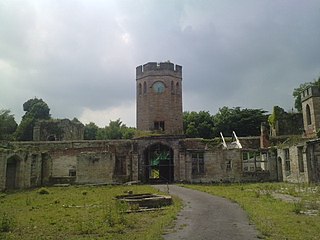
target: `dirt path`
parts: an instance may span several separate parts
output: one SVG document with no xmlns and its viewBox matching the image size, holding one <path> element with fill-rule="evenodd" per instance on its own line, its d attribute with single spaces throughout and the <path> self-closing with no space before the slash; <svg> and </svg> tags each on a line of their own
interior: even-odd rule
<svg viewBox="0 0 320 240">
<path fill-rule="evenodd" d="M 169 185 L 169 194 L 177 196 L 183 200 L 185 206 L 179 214 L 177 218 L 176 225 L 174 229 L 164 236 L 164 239 L 169 240 L 177 240 L 181 239 L 188 240 L 212 240 L 216 239 L 231 240 L 247 240 L 258 239 L 257 236 L 259 234 L 255 229 L 253 225 L 249 225 L 249 221 L 245 212 L 241 209 L 239 205 L 223 198 L 214 196 L 201 192 L 173 185 Z M 164 192 L 168 191 L 167 185 L 155 185 L 154 187 Z"/>
</svg>

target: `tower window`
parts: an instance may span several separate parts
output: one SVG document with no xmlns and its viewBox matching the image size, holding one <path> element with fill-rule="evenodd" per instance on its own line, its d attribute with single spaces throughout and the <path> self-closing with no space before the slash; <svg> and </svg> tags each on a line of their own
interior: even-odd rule
<svg viewBox="0 0 320 240">
<path fill-rule="evenodd" d="M 179 94 L 180 92 L 180 88 L 179 90 L 180 87 L 178 81 L 176 84 L 176 94 Z"/>
<path fill-rule="evenodd" d="M 307 103 L 306 107 L 306 111 L 307 125 L 311 125 L 312 121 L 311 123 L 311 114 L 309 105 Z"/>
<path fill-rule="evenodd" d="M 140 82 L 139 84 L 139 88 L 138 92 L 139 90 L 139 95 L 143 94 L 142 93 L 142 86 Z"/>
<path fill-rule="evenodd" d="M 147 91 L 147 87 L 146 82 L 144 82 L 143 87 L 143 93 L 145 94 Z"/>
<path fill-rule="evenodd" d="M 164 131 L 165 130 L 165 126 L 164 121 L 155 121 L 154 124 L 154 130 Z"/>
</svg>

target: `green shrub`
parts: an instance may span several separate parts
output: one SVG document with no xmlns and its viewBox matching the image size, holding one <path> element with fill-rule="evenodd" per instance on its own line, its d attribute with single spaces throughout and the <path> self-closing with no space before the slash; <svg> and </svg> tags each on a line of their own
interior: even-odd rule
<svg viewBox="0 0 320 240">
<path fill-rule="evenodd" d="M 42 195 L 47 194 L 49 194 L 50 193 L 48 189 L 43 187 L 41 188 L 37 191 L 37 193 Z"/>
<path fill-rule="evenodd" d="M 8 215 L 5 211 L 4 213 L 1 214 L 0 223 L 0 232 L 9 232 L 13 230 L 14 228 L 15 222 L 13 217 Z"/>
</svg>

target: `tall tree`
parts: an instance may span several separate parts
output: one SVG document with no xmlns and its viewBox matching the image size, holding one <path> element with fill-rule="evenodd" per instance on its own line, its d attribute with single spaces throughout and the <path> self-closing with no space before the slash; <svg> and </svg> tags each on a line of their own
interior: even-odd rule
<svg viewBox="0 0 320 240">
<path fill-rule="evenodd" d="M 110 121 L 108 126 L 105 126 L 105 128 L 99 128 L 97 131 L 96 135 L 96 139 L 102 140 L 105 139 L 129 139 L 133 138 L 136 132 L 136 129 L 134 128 L 128 127 L 124 124 L 122 122 L 120 119 L 118 119 L 114 121 Z"/>
<path fill-rule="evenodd" d="M 313 82 L 308 82 L 300 84 L 300 86 L 299 87 L 294 89 L 293 94 L 293 96 L 295 100 L 295 108 L 296 108 L 298 112 L 302 112 L 301 94 L 303 91 L 312 86 L 318 86 L 320 89 L 320 78 L 319 76 L 318 80 L 314 80 Z"/>
<path fill-rule="evenodd" d="M 84 132 L 84 139 L 87 140 L 93 140 L 97 139 L 97 133 L 99 128 L 95 123 L 91 122 L 90 123 L 85 125 Z"/>
<path fill-rule="evenodd" d="M 33 128 L 37 120 L 46 120 L 51 118 L 50 113 L 50 109 L 47 104 L 42 99 L 34 98 L 30 99 L 23 104 L 23 108 L 25 112 L 24 117 L 23 115 L 22 120 L 17 129 L 15 133 L 16 140 L 29 141 L 33 139 Z"/>
<path fill-rule="evenodd" d="M 215 126 L 214 129 L 215 137 L 221 132 L 226 136 L 232 136 L 232 131 L 235 131 L 238 136 L 256 136 L 260 134 L 260 127 L 262 122 L 266 122 L 267 116 L 265 115 L 266 111 L 259 109 L 242 109 L 239 107 L 231 108 L 223 107 L 219 109 L 219 111 L 214 117 Z"/>
<path fill-rule="evenodd" d="M 17 127 L 17 124 L 14 118 L 14 116 L 15 115 L 11 114 L 10 110 L 4 109 L 2 110 L 0 110 L 0 140 L 12 140 L 13 138 L 13 134 L 15 131 Z"/>
<path fill-rule="evenodd" d="M 184 112 L 183 119 L 184 133 L 185 133 L 187 137 L 191 137 L 196 138 L 194 137 L 207 138 L 212 138 L 213 136 L 213 129 L 214 125 L 213 116 L 207 111 L 199 111 L 198 113 L 194 111 L 190 112 Z"/>
</svg>

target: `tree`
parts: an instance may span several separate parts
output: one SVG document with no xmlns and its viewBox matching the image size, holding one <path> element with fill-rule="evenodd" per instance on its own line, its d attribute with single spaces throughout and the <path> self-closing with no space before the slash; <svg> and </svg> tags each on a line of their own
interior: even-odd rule
<svg viewBox="0 0 320 240">
<path fill-rule="evenodd" d="M 110 121 L 108 126 L 105 126 L 105 128 L 99 128 L 97 131 L 96 135 L 96 139 L 102 140 L 107 139 L 129 139 L 133 138 L 136 132 L 136 129 L 134 128 L 128 127 L 124 124 L 122 122 L 120 119 L 118 119 L 114 121 Z"/>
<path fill-rule="evenodd" d="M 84 139 L 87 140 L 96 140 L 97 138 L 97 133 L 99 129 L 99 128 L 95 123 L 91 122 L 90 123 L 85 125 L 84 132 Z"/>
<path fill-rule="evenodd" d="M 267 116 L 265 115 L 266 111 L 259 109 L 242 109 L 239 107 L 231 108 L 223 107 L 219 109 L 219 111 L 214 117 L 214 124 L 215 122 L 214 133 L 216 137 L 221 132 L 226 136 L 232 136 L 232 131 L 235 131 L 238 136 L 255 136 L 260 135 L 260 127 L 262 122 L 266 122 Z"/>
<path fill-rule="evenodd" d="M 51 118 L 50 113 L 50 109 L 46 103 L 41 99 L 35 98 L 32 99 L 30 99 L 23 104 L 23 108 L 26 112 L 22 118 L 22 120 L 17 129 L 15 133 L 16 140 L 29 141 L 33 139 L 33 128 L 37 120 L 47 120 Z"/>
<path fill-rule="evenodd" d="M 190 112 L 184 112 L 183 119 L 184 133 L 185 133 L 187 137 L 191 137 L 195 138 L 196 137 L 207 138 L 212 138 L 213 136 L 213 130 L 214 124 L 213 117 L 209 112 L 205 111 L 201 111 L 198 113 L 194 111 Z"/>
<path fill-rule="evenodd" d="M 301 94 L 304 91 L 310 87 L 314 86 L 318 86 L 320 89 L 320 78 L 319 76 L 318 80 L 314 80 L 313 82 L 307 82 L 302 84 L 301 83 L 299 87 L 294 89 L 293 94 L 294 99 L 295 97 L 295 108 L 296 108 L 298 112 L 302 112 Z"/>
<path fill-rule="evenodd" d="M 10 110 L 4 109 L 5 110 L 0 110 L 0 140 L 12 140 L 13 138 L 13 134 L 15 131 L 17 127 L 17 124 L 14 118 L 14 116 L 15 115 L 11 114 Z"/>
</svg>

